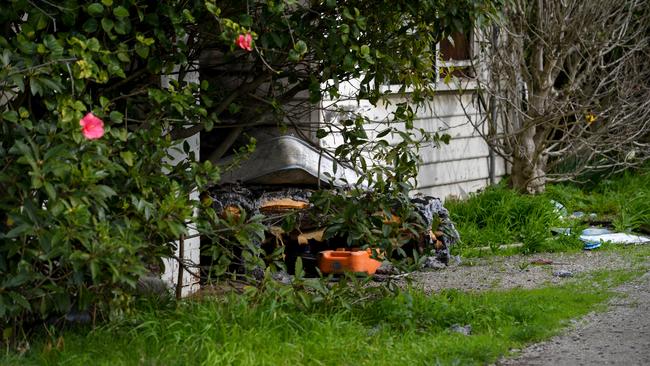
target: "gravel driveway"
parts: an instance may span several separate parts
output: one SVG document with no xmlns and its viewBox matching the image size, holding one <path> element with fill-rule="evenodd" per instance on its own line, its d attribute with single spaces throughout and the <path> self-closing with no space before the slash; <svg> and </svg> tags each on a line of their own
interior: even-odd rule
<svg viewBox="0 0 650 366">
<path fill-rule="evenodd" d="M 573 321 L 573 325 L 562 334 L 542 343 L 532 345 L 522 351 L 514 358 L 498 360 L 497 365 L 650 365 L 650 272 L 646 272 L 642 277 L 615 289 L 620 294 L 611 300 L 605 312 L 589 314 L 582 319 Z M 600 251 L 573 253 L 543 254 L 524 256 L 494 257 L 478 259 L 465 259 L 463 264 L 455 264 L 441 271 L 412 273 L 410 276 L 416 286 L 421 286 L 425 291 L 432 292 L 447 288 L 477 291 L 490 289 L 531 288 L 571 281 L 582 273 L 604 270 L 627 270 L 643 268 L 647 271 L 650 266 L 650 246 L 646 245 L 613 251 Z"/>
<path fill-rule="evenodd" d="M 498 361 L 498 365 L 622 365 L 650 365 L 650 271 L 639 279 L 616 288 L 619 295 L 610 302 L 608 311 L 601 313 L 592 313 L 581 319 L 568 331 L 545 342 L 533 345 L 523 350 L 521 354 L 515 358 Z"/>
<path fill-rule="evenodd" d="M 634 266 L 645 265 L 650 259 L 650 246 L 628 247 L 624 250 L 569 253 L 551 253 L 530 255 L 498 256 L 485 258 L 463 259 L 462 264 L 453 264 L 443 270 L 426 272 L 416 272 L 409 275 L 416 286 L 420 286 L 427 292 L 433 292 L 443 289 L 455 288 L 467 291 L 477 291 L 493 289 L 533 288 L 551 284 L 559 284 L 583 273 L 601 270 L 611 270 L 630 269 Z M 564 273 L 566 277 L 556 276 L 560 273 Z M 534 263 L 550 263 L 551 264 L 536 264 Z"/>
</svg>

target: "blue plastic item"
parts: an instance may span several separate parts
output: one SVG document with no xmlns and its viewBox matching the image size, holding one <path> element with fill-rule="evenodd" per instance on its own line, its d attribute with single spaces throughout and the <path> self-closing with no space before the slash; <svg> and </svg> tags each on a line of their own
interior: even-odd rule
<svg viewBox="0 0 650 366">
<path fill-rule="evenodd" d="M 585 242 L 583 249 L 586 250 L 592 250 L 601 247 L 602 243 L 603 242 L 597 241 L 599 242 L 591 241 L 587 241 L 589 242 Z"/>
<path fill-rule="evenodd" d="M 608 229 L 605 228 L 591 227 L 590 228 L 584 229 L 581 234 L 583 236 L 588 236 L 601 235 L 608 234 L 612 233 L 612 231 Z"/>
</svg>

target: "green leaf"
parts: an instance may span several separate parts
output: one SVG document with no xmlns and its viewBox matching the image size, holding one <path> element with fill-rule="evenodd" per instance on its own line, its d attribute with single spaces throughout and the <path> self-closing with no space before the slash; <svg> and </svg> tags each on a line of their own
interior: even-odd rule
<svg viewBox="0 0 650 366">
<path fill-rule="evenodd" d="M 116 33 L 121 35 L 125 35 L 129 33 L 131 29 L 130 21 L 129 18 L 124 17 L 126 18 L 118 18 L 115 24 L 114 28 Z"/>
<path fill-rule="evenodd" d="M 327 130 L 323 129 L 318 129 L 316 133 L 317 138 L 321 139 L 325 137 L 329 134 Z"/>
<path fill-rule="evenodd" d="M 92 190 L 94 194 L 101 198 L 108 198 L 116 195 L 117 193 L 111 188 L 105 185 L 96 185 Z"/>
<path fill-rule="evenodd" d="M 92 3 L 94 4 L 90 4 L 87 8 L 87 13 L 92 16 L 96 17 L 102 15 L 104 11 L 104 6 L 100 3 Z"/>
<path fill-rule="evenodd" d="M 135 50 L 138 55 L 142 58 L 145 59 L 148 57 L 149 53 L 149 47 L 140 43 L 139 43 L 135 45 Z"/>
<path fill-rule="evenodd" d="M 354 20 L 354 18 L 351 14 L 348 8 L 346 7 L 344 7 L 342 13 L 343 17 L 348 20 Z"/>
<path fill-rule="evenodd" d="M 17 292 L 13 291 L 9 292 L 9 296 L 13 299 L 12 300 L 23 308 L 27 310 L 31 310 L 31 307 L 29 303 L 25 297 Z"/>
<path fill-rule="evenodd" d="M 11 58 L 12 54 L 10 50 L 6 49 L 4 49 L 0 55 L 0 59 L 2 62 L 2 66 L 7 66 L 11 62 Z"/>
<path fill-rule="evenodd" d="M 38 78 L 38 79 L 42 86 L 48 88 L 50 92 L 51 91 L 60 92 L 63 88 L 63 86 L 59 82 L 49 78 L 43 77 Z"/>
<path fill-rule="evenodd" d="M 59 56 L 63 54 L 64 49 L 63 47 L 52 34 L 47 34 L 43 40 L 43 44 L 51 51 L 54 56 Z"/>
<path fill-rule="evenodd" d="M 344 58 L 343 62 L 343 66 L 344 70 L 349 71 L 353 71 L 356 63 L 356 61 L 353 56 L 353 55 L 348 53 Z"/>
<path fill-rule="evenodd" d="M 117 76 L 122 78 L 126 78 L 126 75 L 124 71 L 120 65 L 116 63 L 112 63 L 108 68 L 109 71 L 111 75 Z"/>
<path fill-rule="evenodd" d="M 102 29 L 107 33 L 111 32 L 114 26 L 114 22 L 110 19 L 105 17 L 101 19 Z"/>
<path fill-rule="evenodd" d="M 127 166 L 133 166 L 134 155 L 133 154 L 131 151 L 123 151 L 125 152 L 120 152 L 120 155 L 123 160 Z"/>
<path fill-rule="evenodd" d="M 307 52 L 308 48 L 307 49 L 307 45 L 304 41 L 300 40 L 294 45 L 294 49 L 298 54 L 303 55 Z"/>
<path fill-rule="evenodd" d="M 98 24 L 96 20 L 94 18 L 90 18 L 85 21 L 82 27 L 82 29 L 87 33 L 92 33 L 96 32 L 98 28 Z"/>
<path fill-rule="evenodd" d="M 129 15 L 129 11 L 125 8 L 123 6 L 119 6 L 113 9 L 113 13 L 117 18 L 121 18 L 128 17 Z"/>
<path fill-rule="evenodd" d="M 18 113 L 15 111 L 7 111 L 2 114 L 2 119 L 7 121 L 16 123 L 18 120 Z"/>
<path fill-rule="evenodd" d="M 110 100 L 104 96 L 100 96 L 99 100 L 102 108 L 106 108 L 110 102 Z"/>
<path fill-rule="evenodd" d="M 122 123 L 124 115 L 121 112 L 117 111 L 112 111 L 109 115 L 110 118 L 112 122 L 117 123 Z"/>
<path fill-rule="evenodd" d="M 99 266 L 97 262 L 97 260 L 91 260 L 89 264 L 90 267 L 91 277 L 94 282 L 98 278 L 99 270 Z"/>
<path fill-rule="evenodd" d="M 294 62 L 296 62 L 300 61 L 300 54 L 293 49 L 289 50 L 288 60 Z"/>
<path fill-rule="evenodd" d="M 295 268 L 294 274 L 296 279 L 301 279 L 304 277 L 304 273 L 302 260 L 300 256 L 296 257 Z"/>
<path fill-rule="evenodd" d="M 91 51 L 96 52 L 100 51 L 102 47 L 101 44 L 97 38 L 93 37 L 93 38 L 88 39 L 86 45 L 87 45 L 87 49 Z"/>
<path fill-rule="evenodd" d="M 101 0 L 102 4 L 108 7 L 109 7 L 113 5 L 113 0 Z"/>
<path fill-rule="evenodd" d="M 33 226 L 27 223 L 23 223 L 9 231 L 5 236 L 5 238 L 15 238 L 21 235 L 32 231 L 33 230 Z"/>
<path fill-rule="evenodd" d="M 111 135 L 112 135 L 121 141 L 127 141 L 128 137 L 128 131 L 124 128 L 112 128 L 110 131 Z"/>
<path fill-rule="evenodd" d="M 48 195 L 48 198 L 52 200 L 56 199 L 56 191 L 51 183 L 46 181 L 43 186 L 44 186 L 45 190 Z"/>
<path fill-rule="evenodd" d="M 37 78 L 32 78 L 30 81 L 29 86 L 30 84 L 30 90 L 31 94 L 35 96 L 38 95 L 42 95 L 43 93 L 42 87 L 41 86 Z"/>
<path fill-rule="evenodd" d="M 14 85 L 22 92 L 26 91 L 25 90 L 24 79 L 25 74 L 16 74 L 10 77 L 10 78 Z"/>
</svg>

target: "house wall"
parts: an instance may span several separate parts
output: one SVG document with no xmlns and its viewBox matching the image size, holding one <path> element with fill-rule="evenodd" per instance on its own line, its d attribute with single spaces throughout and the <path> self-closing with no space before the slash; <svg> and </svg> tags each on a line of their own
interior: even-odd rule
<svg viewBox="0 0 650 366">
<path fill-rule="evenodd" d="M 421 162 L 418 180 L 418 191 L 428 195 L 445 198 L 451 195 L 464 198 L 470 193 L 490 185 L 490 167 L 489 148 L 482 136 L 488 131 L 477 131 L 472 122 L 476 122 L 485 116 L 477 107 L 473 93 L 460 95 L 456 92 L 448 92 L 437 95 L 431 104 L 433 108 L 420 114 L 416 126 L 424 129 L 429 132 L 448 133 L 451 137 L 449 145 L 443 145 L 439 148 L 426 148 L 420 151 Z M 506 174 L 506 162 L 500 157 L 495 157 L 494 173 L 497 182 Z"/>
<path fill-rule="evenodd" d="M 183 241 L 183 256 L 180 255 L 179 241 L 175 242 L 176 248 L 174 255 L 192 266 L 184 270 L 182 278 L 181 295 L 186 296 L 192 294 L 200 289 L 199 278 L 199 272 L 197 266 L 200 262 L 200 237 L 192 222 L 188 226 L 188 238 Z M 196 160 L 200 159 L 200 132 L 194 135 L 180 141 L 168 151 L 170 156 L 168 162 L 172 165 L 176 165 L 190 158 L 190 154 L 183 153 L 183 143 L 188 142 L 190 149 L 190 153 L 193 153 Z M 178 283 L 178 275 L 181 270 L 179 262 L 174 258 L 163 258 L 164 271 L 160 278 L 171 288 L 172 292 L 176 287 Z M 186 75 L 185 81 L 199 83 L 199 77 L 198 72 L 192 72 Z M 171 79 L 177 79 L 176 75 L 172 76 L 165 75 L 161 77 L 161 86 L 168 87 Z M 195 200 L 199 199 L 199 193 L 195 190 L 190 195 L 190 199 Z M 197 211 L 193 213 L 197 216 Z"/>
<path fill-rule="evenodd" d="M 464 198 L 470 193 L 490 185 L 490 168 L 489 147 L 480 135 L 487 131 L 477 131 L 472 123 L 484 117 L 484 113 L 477 106 L 474 91 L 465 89 L 462 93 L 452 87 L 443 85 L 440 92 L 429 102 L 417 108 L 414 126 L 430 133 L 448 134 L 452 137 L 448 145 L 442 144 L 438 147 L 430 145 L 422 147 L 419 152 L 421 161 L 417 181 L 417 192 L 441 198 L 452 196 Z M 368 128 L 370 139 L 375 134 L 374 130 L 381 131 L 380 122 L 388 120 L 398 104 L 407 100 L 403 97 L 396 95 L 389 98 L 389 102 L 375 107 L 364 101 L 340 100 L 336 102 L 339 106 L 362 113 L 373 122 Z M 506 162 L 498 155 L 495 159 L 495 176 L 497 182 L 506 174 Z M 330 136 L 322 142 L 324 147 L 334 148 L 343 142 L 339 136 Z M 326 111 L 323 118 L 329 118 Z M 391 142 L 396 142 L 397 138 L 393 137 Z"/>
</svg>

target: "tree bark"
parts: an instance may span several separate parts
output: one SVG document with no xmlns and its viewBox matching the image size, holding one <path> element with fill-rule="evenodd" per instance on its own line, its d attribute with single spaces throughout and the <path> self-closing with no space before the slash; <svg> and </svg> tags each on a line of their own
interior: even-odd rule
<svg viewBox="0 0 650 366">
<path fill-rule="evenodd" d="M 512 158 L 511 179 L 510 183 L 512 188 L 522 193 L 535 194 L 544 192 L 546 180 L 546 167 L 547 157 L 537 152 L 535 136 L 535 128 L 528 128 L 519 135 L 519 143 L 513 154 Z"/>
</svg>

